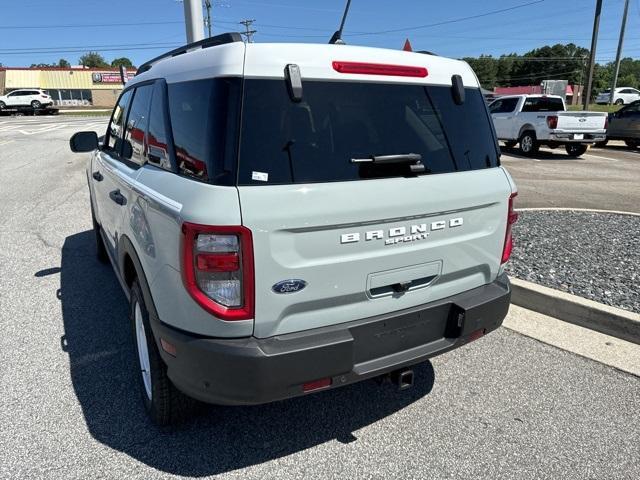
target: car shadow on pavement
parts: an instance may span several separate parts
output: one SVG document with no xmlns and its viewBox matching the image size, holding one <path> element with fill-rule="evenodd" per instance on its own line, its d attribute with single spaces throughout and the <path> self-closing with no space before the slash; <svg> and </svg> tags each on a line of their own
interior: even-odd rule
<svg viewBox="0 0 640 480">
<path fill-rule="evenodd" d="M 550 150 L 540 150 L 531 156 L 527 156 L 521 153 L 519 149 L 515 148 L 508 148 L 501 145 L 501 152 L 510 156 L 526 160 L 542 160 L 565 161 L 573 162 L 586 160 L 586 158 L 580 157 L 572 157 L 566 154 L 564 148 L 559 148 L 552 151 Z"/>
<path fill-rule="evenodd" d="M 429 361 L 414 368 L 416 378 L 414 387 L 402 392 L 390 385 L 379 385 L 372 380 L 330 391 L 262 406 L 246 407 L 223 407 L 205 406 L 188 422 L 173 428 L 153 426 L 147 418 L 142 405 L 134 365 L 133 349 L 127 317 L 127 301 L 110 266 L 101 264 L 96 260 L 93 231 L 87 231 L 68 236 L 63 244 L 59 296 L 62 303 L 64 331 L 60 346 L 69 354 L 71 380 L 89 431 L 96 440 L 158 470 L 185 476 L 203 476 L 221 473 L 269 461 L 333 440 L 345 443 L 358 441 L 353 432 L 387 417 L 427 395 L 434 386 L 434 369 Z"/>
</svg>

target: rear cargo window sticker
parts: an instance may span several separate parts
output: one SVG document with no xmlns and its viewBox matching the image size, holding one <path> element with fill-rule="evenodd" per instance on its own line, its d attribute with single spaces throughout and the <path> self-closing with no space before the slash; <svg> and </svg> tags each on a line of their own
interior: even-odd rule
<svg viewBox="0 0 640 480">
<path fill-rule="evenodd" d="M 262 172 L 252 171 L 252 180 L 266 182 L 268 181 L 268 173 Z"/>
</svg>

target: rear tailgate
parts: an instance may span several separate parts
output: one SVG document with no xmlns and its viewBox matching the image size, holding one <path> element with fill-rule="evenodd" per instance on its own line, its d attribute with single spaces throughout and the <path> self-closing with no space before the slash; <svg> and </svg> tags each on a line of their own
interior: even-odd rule
<svg viewBox="0 0 640 480">
<path fill-rule="evenodd" d="M 607 117 L 607 113 L 603 112 L 574 112 L 567 111 L 554 113 L 558 116 L 558 124 L 556 130 L 575 132 L 591 132 L 605 129 L 605 121 Z"/>
<path fill-rule="evenodd" d="M 238 187 L 244 225 L 252 230 L 255 262 L 255 337 L 266 337 L 355 320 L 415 306 L 456 294 L 490 282 L 498 273 L 505 234 L 510 185 L 501 168 L 408 178 L 394 178 L 369 181 L 259 187 Z M 276 293 L 271 287 L 286 279 L 304 280 L 306 287 L 293 293 Z M 394 287 L 405 282 L 408 292 L 400 294 L 394 291 Z"/>
</svg>

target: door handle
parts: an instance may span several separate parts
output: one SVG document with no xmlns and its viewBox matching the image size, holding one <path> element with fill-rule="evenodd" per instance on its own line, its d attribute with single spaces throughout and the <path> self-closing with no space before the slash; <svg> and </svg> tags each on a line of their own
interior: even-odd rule
<svg viewBox="0 0 640 480">
<path fill-rule="evenodd" d="M 102 174 L 98 171 L 92 173 L 92 177 L 97 181 L 102 181 L 104 177 L 103 178 Z"/>
<path fill-rule="evenodd" d="M 119 189 L 112 191 L 109 194 L 109 198 L 116 203 L 121 206 L 126 204 L 126 198 L 121 194 Z"/>
</svg>

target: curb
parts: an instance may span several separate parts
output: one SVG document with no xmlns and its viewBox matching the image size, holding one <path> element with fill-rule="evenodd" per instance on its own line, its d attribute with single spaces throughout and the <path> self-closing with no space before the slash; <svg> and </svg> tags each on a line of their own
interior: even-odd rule
<svg viewBox="0 0 640 480">
<path fill-rule="evenodd" d="M 636 216 L 640 216 L 640 213 L 631 212 L 625 211 L 607 210 L 597 209 L 581 208 L 563 207 L 527 207 L 523 208 L 518 208 L 514 209 L 518 212 L 539 211 L 559 211 L 557 212 L 571 211 L 593 213 L 604 213 L 622 215 Z"/>
<path fill-rule="evenodd" d="M 527 309 L 531 310 L 574 324 L 634 343 L 640 344 L 640 314 L 613 307 L 557 290 L 511 277 L 512 294 L 511 299 L 512 303 Z"/>
</svg>

